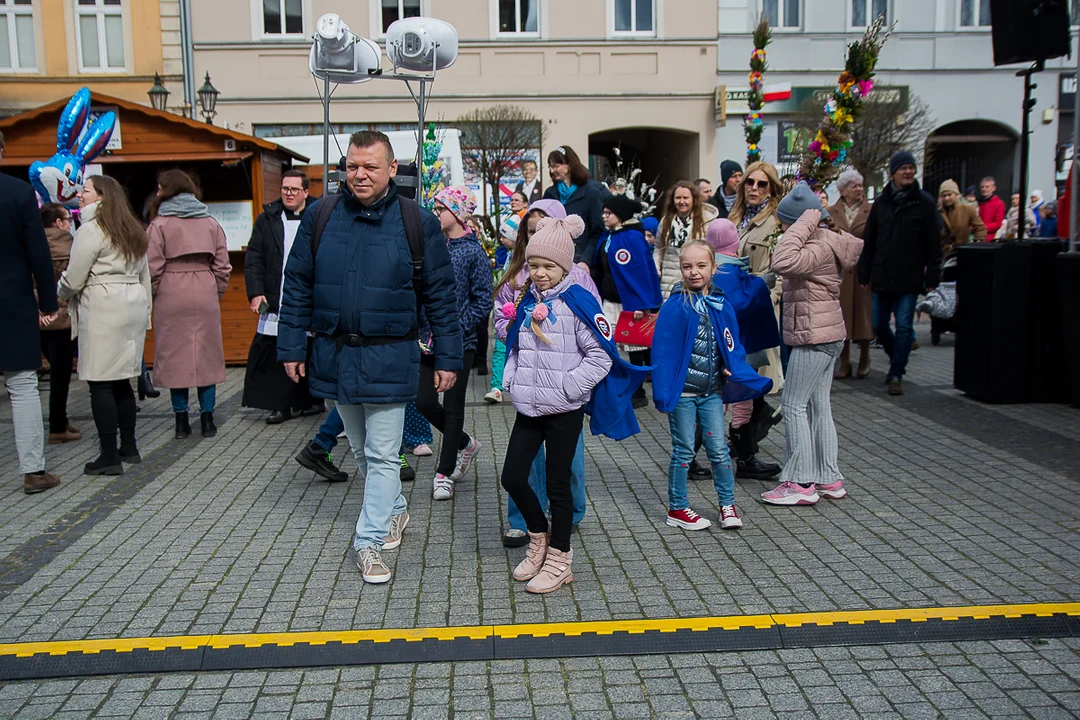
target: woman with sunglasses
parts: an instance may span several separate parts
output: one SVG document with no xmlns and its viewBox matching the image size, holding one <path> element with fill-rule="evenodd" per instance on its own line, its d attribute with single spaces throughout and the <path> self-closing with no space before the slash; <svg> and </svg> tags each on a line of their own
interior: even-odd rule
<svg viewBox="0 0 1080 720">
<path fill-rule="evenodd" d="M 776 209 L 784 193 L 782 184 L 775 167 L 768 162 L 756 162 L 748 165 L 728 217 L 736 226 L 740 239 L 738 252 L 740 256 L 749 257 L 750 273 L 763 277 L 770 286 L 776 320 L 779 325 L 780 284 L 771 270 L 773 250 L 782 233 Z M 765 434 L 754 430 L 755 425 L 765 424 L 764 433 L 773 424 L 780 422 L 779 413 L 774 413 L 763 399 L 751 402 L 733 404 L 730 433 L 731 443 L 737 455 L 737 478 L 768 480 L 776 476 L 781 470 L 779 465 L 760 461 L 756 458 L 757 444 Z M 759 363 L 752 362 L 760 374 L 773 380 L 773 393 L 782 387 L 783 375 L 779 348 L 771 348 L 764 351 Z"/>
<path fill-rule="evenodd" d="M 595 184 L 591 181 L 589 172 L 571 146 L 563 145 L 550 152 L 547 159 L 552 185 L 544 194 L 543 198 L 557 201 L 564 206 L 567 215 L 579 215 L 587 226 L 581 236 L 575 239 L 575 263 L 587 270 L 596 252 L 597 243 L 605 228 L 602 218 L 602 203 L 604 198 Z"/>
</svg>

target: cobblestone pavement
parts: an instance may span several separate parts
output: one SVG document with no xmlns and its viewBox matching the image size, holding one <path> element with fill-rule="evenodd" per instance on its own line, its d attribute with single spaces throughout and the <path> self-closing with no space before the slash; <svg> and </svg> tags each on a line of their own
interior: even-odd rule
<svg viewBox="0 0 1080 720">
<path fill-rule="evenodd" d="M 1080 515 L 1075 502 L 1080 463 L 1080 413 L 1065 406 L 987 406 L 951 389 L 952 337 L 931 348 L 926 326 L 920 326 L 923 348 L 913 353 L 905 397 L 891 399 L 883 393 L 883 353 L 876 351 L 871 379 L 836 382 L 832 397 L 850 498 L 809 508 L 767 508 L 755 500 L 767 484 L 740 480 L 735 492 L 746 526 L 742 531 L 687 533 L 664 525 L 669 435 L 656 411 L 641 412 L 643 433 L 624 443 L 586 438 L 589 513 L 575 536 L 575 581 L 554 596 L 529 596 L 509 576 L 522 551 L 507 551 L 499 544 L 505 500 L 496 480 L 513 415 L 510 405 L 484 406 L 485 378 L 474 379 L 465 427 L 485 444 L 479 460 L 450 503 L 431 502 L 431 458 L 420 460 L 419 481 L 406 488 L 412 519 L 401 549 L 386 554 L 395 575 L 389 586 L 364 586 L 348 549 L 362 497 L 362 480 L 336 486 L 316 481 L 291 458 L 318 427 L 317 417 L 266 427 L 261 414 L 239 408 L 242 372 L 234 369 L 218 392 L 219 437 L 175 442 L 167 397 L 143 402 L 139 433 L 144 462 L 117 478 L 84 478 L 80 466 L 96 455 L 86 387 L 76 382 L 69 409 L 85 440 L 47 449 L 50 468 L 64 479 L 58 490 L 26 497 L 19 487 L 8 403 L 0 403 L 0 476 L 11 478 L 0 514 L 0 642 L 222 633 L 301 631 L 676 617 L 1078 600 L 1080 596 Z M 186 712 L 268 716 L 271 711 L 304 718 L 340 714 L 530 717 L 677 714 L 764 716 L 784 712 L 806 715 L 806 702 L 823 716 L 979 717 L 1021 710 L 1041 718 L 1079 714 L 1077 640 L 1051 640 L 1045 645 L 1003 642 L 547 661 L 472 663 L 286 672 L 248 672 L 13 683 L 0 690 L 0 716 L 63 717 L 62 711 L 154 717 Z M 694 483 L 690 498 L 697 511 L 716 519 L 712 483 Z M 762 444 L 765 455 L 783 460 L 783 436 L 778 427 Z"/>
</svg>

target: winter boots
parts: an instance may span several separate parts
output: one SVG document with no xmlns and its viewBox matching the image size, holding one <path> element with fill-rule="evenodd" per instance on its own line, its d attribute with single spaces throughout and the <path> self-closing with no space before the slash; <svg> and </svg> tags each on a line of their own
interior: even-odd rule
<svg viewBox="0 0 1080 720">
<path fill-rule="evenodd" d="M 735 451 L 736 458 L 736 478 L 743 479 L 769 480 L 781 473 L 781 467 L 774 463 L 767 463 L 756 459 L 757 447 L 753 434 L 752 423 L 739 428 L 729 427 L 731 444 Z"/>
</svg>

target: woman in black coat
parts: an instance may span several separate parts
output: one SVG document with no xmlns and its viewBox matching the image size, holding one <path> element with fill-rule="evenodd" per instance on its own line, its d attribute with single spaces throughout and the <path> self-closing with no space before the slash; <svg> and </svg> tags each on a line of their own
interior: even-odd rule
<svg viewBox="0 0 1080 720">
<path fill-rule="evenodd" d="M 563 145 L 550 152 L 547 159 L 552 184 L 544 194 L 544 198 L 557 200 L 565 206 L 567 215 L 576 214 L 584 220 L 586 227 L 585 232 L 575 240 L 575 262 L 587 267 L 595 254 L 596 246 L 604 229 L 602 217 L 602 205 L 603 199 L 596 188 L 590 181 L 589 173 L 574 150 L 569 146 Z"/>
</svg>

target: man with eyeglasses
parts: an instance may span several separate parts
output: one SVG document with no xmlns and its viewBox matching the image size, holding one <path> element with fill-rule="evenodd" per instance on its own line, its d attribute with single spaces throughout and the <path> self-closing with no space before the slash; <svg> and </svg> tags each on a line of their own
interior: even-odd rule
<svg viewBox="0 0 1080 720">
<path fill-rule="evenodd" d="M 295 384 L 286 375 L 283 364 L 277 360 L 278 313 L 280 305 L 285 261 L 291 248 L 307 205 L 310 181 L 303 171 L 292 168 L 283 174 L 281 182 L 281 198 L 265 206 L 264 211 L 255 221 L 245 260 L 245 281 L 251 311 L 259 316 L 257 331 L 249 351 L 243 397 L 243 406 L 272 411 L 265 422 L 272 425 L 280 424 L 296 416 L 321 414 L 325 409 L 324 404 L 313 399 L 309 393 L 306 378 Z"/>
<path fill-rule="evenodd" d="M 4 311 L 4 319 L 0 326 L 0 366 L 11 403 L 15 443 L 26 494 L 38 493 L 61 484 L 59 478 L 45 470 L 43 419 L 39 395 L 37 370 L 41 362 L 39 323 L 45 320 L 50 323 L 57 318 L 58 306 L 53 268 L 46 238 L 34 191 L 29 184 L 10 175 L 0 173 L 0 306 Z M 5 152 L 4 135 L 0 132 L 0 161 Z M 35 283 L 39 291 L 35 299 Z"/>
</svg>

